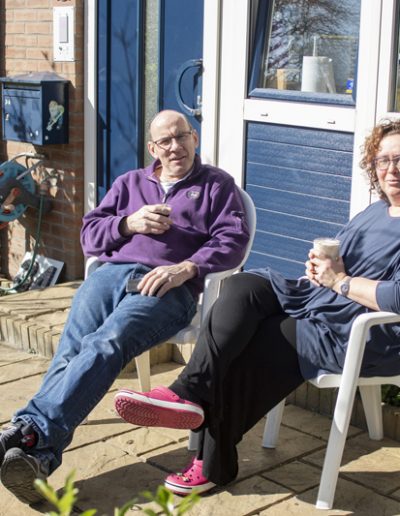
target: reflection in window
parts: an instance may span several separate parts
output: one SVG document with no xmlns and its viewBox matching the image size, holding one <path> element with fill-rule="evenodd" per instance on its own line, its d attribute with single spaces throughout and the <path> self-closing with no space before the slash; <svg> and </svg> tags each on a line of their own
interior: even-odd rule
<svg viewBox="0 0 400 516">
<path fill-rule="evenodd" d="M 339 2 L 328 0 L 276 0 L 270 2 L 269 31 L 266 30 L 261 69 L 257 86 L 263 88 L 346 94 L 352 95 L 353 89 L 357 58 L 360 11 L 360 0 L 343 0 Z"/>
</svg>

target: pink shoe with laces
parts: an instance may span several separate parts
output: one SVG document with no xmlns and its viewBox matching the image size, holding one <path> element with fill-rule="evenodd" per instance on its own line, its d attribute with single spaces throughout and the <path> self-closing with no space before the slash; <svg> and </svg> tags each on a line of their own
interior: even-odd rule
<svg viewBox="0 0 400 516">
<path fill-rule="evenodd" d="M 186 468 L 181 473 L 171 474 L 165 479 L 164 486 L 175 494 L 182 495 L 188 495 L 194 491 L 199 494 L 208 491 L 217 485 L 207 480 L 203 475 L 202 470 L 203 461 L 198 459 L 194 458 Z"/>
<path fill-rule="evenodd" d="M 154 427 L 161 427 L 177 429 L 194 429 L 199 427 L 203 423 L 204 417 L 204 412 L 200 405 L 182 399 L 170 389 L 160 386 L 146 393 L 138 392 L 126 389 L 120 390 L 115 397 L 115 407 L 119 415 L 126 421 L 134 425 Z"/>
</svg>

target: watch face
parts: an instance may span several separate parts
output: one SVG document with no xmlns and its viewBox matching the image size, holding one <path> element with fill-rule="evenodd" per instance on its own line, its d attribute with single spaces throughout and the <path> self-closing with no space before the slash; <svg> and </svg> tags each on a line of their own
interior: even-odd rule
<svg viewBox="0 0 400 516">
<path fill-rule="evenodd" d="M 340 286 L 341 294 L 346 297 L 348 296 L 350 285 L 349 286 L 349 281 L 345 281 L 340 284 Z"/>
</svg>

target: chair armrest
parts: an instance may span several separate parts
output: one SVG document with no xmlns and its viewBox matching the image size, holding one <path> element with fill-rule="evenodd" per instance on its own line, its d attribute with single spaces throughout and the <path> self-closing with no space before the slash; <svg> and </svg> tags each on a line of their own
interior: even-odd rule
<svg viewBox="0 0 400 516">
<path fill-rule="evenodd" d="M 213 273 L 210 273 L 205 276 L 204 289 L 202 298 L 201 309 L 201 321 L 203 321 L 209 310 L 212 306 L 218 297 L 221 286 L 223 280 L 229 277 L 236 272 L 240 270 L 241 264 L 236 267 L 231 269 Z"/>
<path fill-rule="evenodd" d="M 378 324 L 382 324 L 400 322 L 400 314 L 392 312 L 382 311 L 378 311 L 374 312 L 370 312 L 359 315 L 354 321 L 353 328 L 355 324 L 360 325 L 367 325 L 368 329 L 373 326 Z"/>
<path fill-rule="evenodd" d="M 347 404 L 349 400 L 354 400 L 354 396 L 361 368 L 362 360 L 365 348 L 366 340 L 369 329 L 374 325 L 400 322 L 400 314 L 388 312 L 379 311 L 361 314 L 354 320 L 350 334 L 343 370 L 337 401 L 337 405 L 342 405 Z M 341 427 L 346 421 L 338 420 L 336 423 Z"/>
<path fill-rule="evenodd" d="M 85 279 L 93 272 L 99 267 L 103 264 L 96 256 L 91 256 L 86 259 L 85 266 Z"/>
<path fill-rule="evenodd" d="M 343 373 L 344 374 L 347 362 L 350 367 L 361 366 L 361 362 L 363 355 L 368 331 L 372 326 L 391 323 L 400 322 L 400 314 L 390 312 L 378 311 L 361 314 L 354 320 L 349 338 L 349 342 L 347 350 Z M 357 377 L 359 374 L 358 370 Z"/>
<path fill-rule="evenodd" d="M 230 269 L 218 272 L 210 273 L 205 276 L 205 284 L 206 286 L 208 282 L 215 281 L 221 281 L 229 277 L 240 269 L 241 267 L 239 264 L 237 267 Z"/>
<path fill-rule="evenodd" d="M 345 373 L 346 366 L 351 368 L 358 367 L 357 378 L 361 367 L 361 362 L 364 352 L 367 335 L 368 332 L 371 327 L 380 324 L 384 324 L 400 322 L 400 314 L 390 312 L 378 311 L 376 312 L 371 312 L 359 315 L 354 321 L 351 329 L 343 372 L 344 375 Z"/>
</svg>

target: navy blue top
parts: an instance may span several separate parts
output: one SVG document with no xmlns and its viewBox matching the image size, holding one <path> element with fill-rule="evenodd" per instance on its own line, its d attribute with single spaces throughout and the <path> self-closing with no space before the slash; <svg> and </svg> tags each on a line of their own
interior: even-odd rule
<svg viewBox="0 0 400 516">
<path fill-rule="evenodd" d="M 289 280 L 273 269 L 255 269 L 247 272 L 255 273 L 270 279 L 275 292 L 285 312 L 297 320 L 297 346 L 301 370 L 305 379 L 313 378 L 322 373 L 330 372 L 337 373 L 342 371 L 348 339 L 353 321 L 358 315 L 372 310 L 337 293 L 328 288 L 314 286 L 307 279 Z M 400 217 L 390 217 L 387 204 L 383 201 L 378 201 L 353 218 L 337 235 L 341 243 L 341 253 L 345 266 L 346 273 L 350 276 L 359 276 L 379 281 L 377 288 L 377 302 L 380 310 L 400 313 Z M 388 376 L 400 373 L 400 324 L 388 324 L 372 327 L 367 341 L 361 373 L 364 376 Z"/>
</svg>

